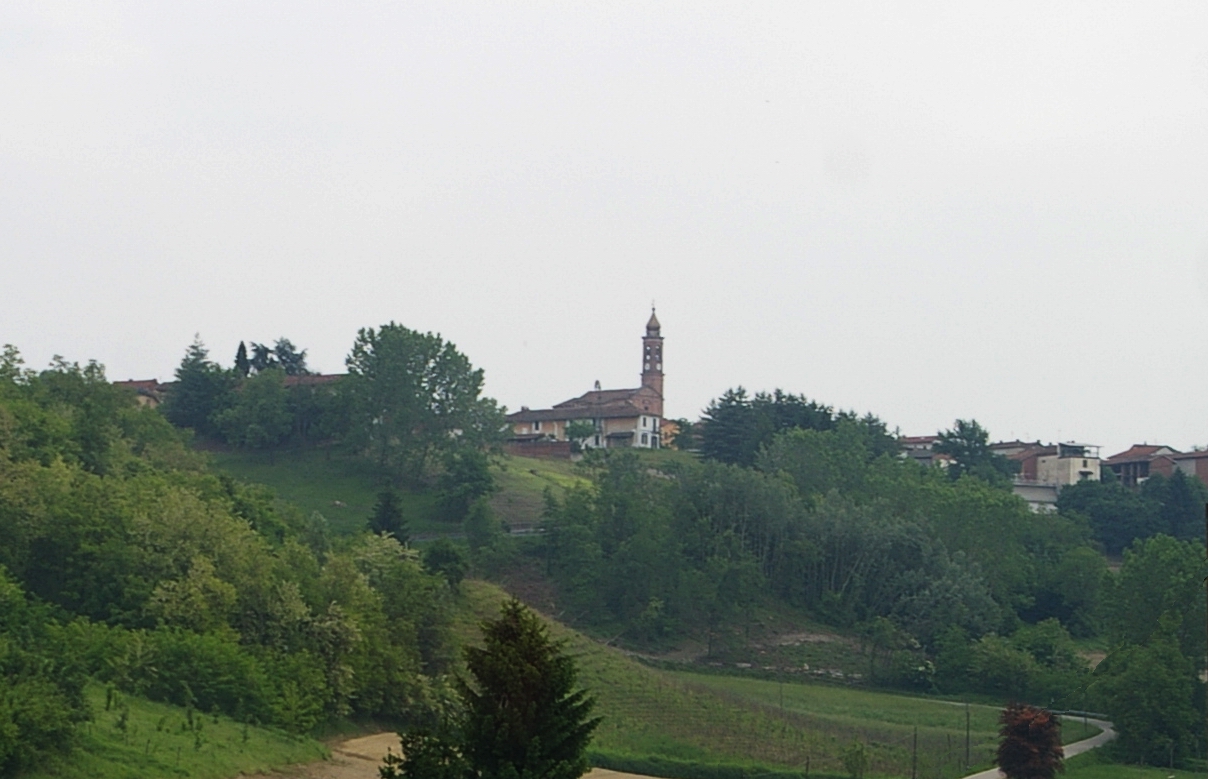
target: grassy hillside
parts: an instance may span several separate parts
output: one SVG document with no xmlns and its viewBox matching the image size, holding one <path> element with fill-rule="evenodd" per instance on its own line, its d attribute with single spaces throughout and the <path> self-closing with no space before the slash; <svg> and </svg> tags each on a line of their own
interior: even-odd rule
<svg viewBox="0 0 1208 779">
<path fill-rule="evenodd" d="M 604 721 L 598 730 L 593 748 L 606 754 L 664 758 L 688 762 L 756 765 L 800 771 L 808 764 L 812 774 L 843 774 L 840 752 L 854 741 L 865 743 L 870 757 L 870 776 L 909 776 L 914 725 L 919 725 L 919 775 L 943 779 L 964 775 L 965 707 L 946 702 L 817 684 L 771 682 L 751 679 L 662 671 L 642 664 L 617 649 L 604 646 L 551 621 L 552 635 L 565 640 L 580 665 L 581 683 L 595 694 Z M 505 593 L 494 585 L 471 581 L 464 583 L 468 609 L 457 629 L 464 640 L 477 640 L 476 621 L 494 616 Z M 996 708 L 971 706 L 971 753 L 973 768 L 988 767 L 997 741 Z"/>
<path fill-rule="evenodd" d="M 187 724 L 190 714 L 181 708 L 123 695 L 112 700 L 110 709 L 106 710 L 106 691 L 99 684 L 88 689 L 89 702 L 95 714 L 94 720 L 83 727 L 78 746 L 69 756 L 20 775 L 24 779 L 157 779 L 176 776 L 209 779 L 264 772 L 287 765 L 323 759 L 328 753 L 316 740 L 244 725 L 222 716 L 192 712 L 193 726 Z"/>
<path fill-rule="evenodd" d="M 491 505 L 500 518 L 514 529 L 527 528 L 539 523 L 544 505 L 544 494 L 547 488 L 560 498 L 567 489 L 579 484 L 586 484 L 587 480 L 577 472 L 575 463 L 565 460 L 544 459 L 510 456 L 504 456 L 498 460 L 493 470 L 499 490 L 491 499 Z"/>
<path fill-rule="evenodd" d="M 363 529 L 380 492 L 389 481 L 373 463 L 317 449 L 291 449 L 272 453 L 228 451 L 210 451 L 214 468 L 244 481 L 261 483 L 271 487 L 279 497 L 300 507 L 309 514 L 317 511 L 325 517 L 336 534 L 346 534 Z M 496 459 L 492 469 L 500 489 L 491 498 L 491 504 L 502 521 L 517 529 L 530 527 L 540 522 L 544 492 L 548 487 L 560 496 L 567 488 L 586 481 L 570 461 L 503 456 Z M 462 528 L 439 521 L 435 515 L 437 499 L 433 493 L 403 490 L 400 496 L 414 535 L 457 535 Z"/>
</svg>

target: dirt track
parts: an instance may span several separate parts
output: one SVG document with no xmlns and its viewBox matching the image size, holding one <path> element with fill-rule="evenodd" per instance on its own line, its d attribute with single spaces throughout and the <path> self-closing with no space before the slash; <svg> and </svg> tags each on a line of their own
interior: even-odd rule
<svg viewBox="0 0 1208 779">
<path fill-rule="evenodd" d="M 388 749 L 398 753 L 400 749 L 397 735 L 393 733 L 382 733 L 358 738 L 337 743 L 331 747 L 332 755 L 330 760 L 295 767 L 277 775 L 283 779 L 379 779 L 378 768 Z M 598 768 L 586 774 L 589 779 L 650 779 Z"/>
</svg>

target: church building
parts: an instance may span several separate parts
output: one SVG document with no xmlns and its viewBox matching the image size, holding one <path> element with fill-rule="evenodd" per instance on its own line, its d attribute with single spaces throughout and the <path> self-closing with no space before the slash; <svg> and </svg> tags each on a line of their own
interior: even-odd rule
<svg viewBox="0 0 1208 779">
<path fill-rule="evenodd" d="M 642 341 L 643 351 L 641 386 L 631 389 L 602 390 L 598 382 L 593 390 L 547 409 L 532 410 L 526 407 L 506 417 L 512 429 L 512 441 L 518 444 L 568 440 L 566 427 L 575 422 L 587 422 L 594 432 L 580 443 L 589 448 L 635 447 L 642 448 L 659 448 L 664 396 L 663 345 L 659 322 L 653 310 Z"/>
</svg>

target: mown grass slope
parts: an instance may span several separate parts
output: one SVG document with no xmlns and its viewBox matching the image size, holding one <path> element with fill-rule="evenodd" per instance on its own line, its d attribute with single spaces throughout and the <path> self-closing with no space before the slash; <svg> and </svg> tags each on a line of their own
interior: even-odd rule
<svg viewBox="0 0 1208 779">
<path fill-rule="evenodd" d="M 812 683 L 794 683 L 666 671 L 644 665 L 634 658 L 550 621 L 551 634 L 564 641 L 579 663 L 581 684 L 593 692 L 604 720 L 597 731 L 593 750 L 620 755 L 669 758 L 692 763 L 757 765 L 801 771 L 809 764 L 811 775 L 844 773 L 840 753 L 855 740 L 866 745 L 870 761 L 870 776 L 909 776 L 915 725 L 918 725 L 918 775 L 945 779 L 964 775 L 965 707 L 948 702 Z M 506 594 L 495 585 L 469 580 L 463 584 L 467 607 L 457 628 L 463 641 L 477 641 L 477 621 L 493 617 Z M 972 768 L 989 768 L 997 741 L 997 708 L 970 706 Z M 1066 734 L 1068 741 L 1082 736 L 1075 727 Z"/>
<path fill-rule="evenodd" d="M 186 709 L 119 694 L 106 711 L 106 690 L 99 685 L 92 685 L 87 692 L 95 720 L 82 726 L 77 748 L 64 758 L 56 758 L 36 770 L 19 775 L 24 779 L 157 779 L 168 777 L 191 777 L 195 779 L 218 779 L 244 774 L 261 773 L 292 764 L 311 762 L 325 758 L 328 752 L 318 741 L 237 723 L 228 717 L 192 712 L 192 726 Z"/>
<path fill-rule="evenodd" d="M 373 463 L 321 449 L 287 449 L 274 452 L 211 451 L 212 464 L 216 470 L 244 481 L 264 484 L 272 488 L 280 498 L 296 505 L 307 513 L 318 512 L 324 516 L 335 534 L 348 534 L 364 528 L 380 493 L 391 481 Z M 505 456 L 496 457 L 491 469 L 499 489 L 490 499 L 492 507 L 503 522 L 515 529 L 531 528 L 541 521 L 546 488 L 560 498 L 571 486 L 587 483 L 571 461 Z M 458 535 L 463 531 L 459 525 L 441 521 L 437 516 L 437 496 L 432 490 L 400 489 L 402 506 L 414 535 Z"/>
</svg>

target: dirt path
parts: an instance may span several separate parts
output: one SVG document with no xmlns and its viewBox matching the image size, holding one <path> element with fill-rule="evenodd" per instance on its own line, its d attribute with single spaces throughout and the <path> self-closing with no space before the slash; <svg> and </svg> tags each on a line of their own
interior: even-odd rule
<svg viewBox="0 0 1208 779">
<path fill-rule="evenodd" d="M 379 779 L 378 769 L 388 750 L 398 753 L 400 748 L 398 736 L 393 733 L 380 733 L 373 735 L 352 739 L 337 743 L 331 747 L 332 759 L 292 768 L 277 775 L 278 779 Z M 630 774 L 596 768 L 587 773 L 588 779 L 651 779 Z"/>
</svg>

